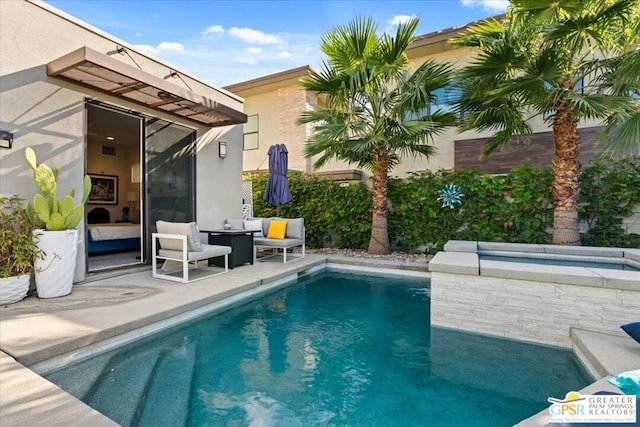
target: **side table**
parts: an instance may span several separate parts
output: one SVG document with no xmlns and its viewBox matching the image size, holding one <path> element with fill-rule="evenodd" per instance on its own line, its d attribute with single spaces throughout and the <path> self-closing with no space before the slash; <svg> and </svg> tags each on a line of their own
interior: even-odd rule
<svg viewBox="0 0 640 427">
<path fill-rule="evenodd" d="M 254 234 L 259 230 L 199 230 L 203 233 L 208 233 L 208 243 L 214 245 L 230 246 L 233 251 L 229 255 L 229 268 L 232 269 L 237 266 L 248 263 L 253 265 L 254 259 Z M 219 258 L 214 258 L 209 260 L 209 265 L 224 266 L 224 260 Z"/>
</svg>

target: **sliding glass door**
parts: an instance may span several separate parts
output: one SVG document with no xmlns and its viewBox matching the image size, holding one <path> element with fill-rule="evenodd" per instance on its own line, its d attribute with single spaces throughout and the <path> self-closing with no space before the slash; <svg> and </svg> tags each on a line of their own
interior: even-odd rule
<svg viewBox="0 0 640 427">
<path fill-rule="evenodd" d="M 195 220 L 195 150 L 196 130 L 162 120 L 148 117 L 145 121 L 145 153 L 144 188 L 145 193 L 143 198 L 145 223 L 145 259 L 150 260 L 151 234 L 156 231 L 156 221 L 161 220 L 177 222 L 187 222 Z"/>
</svg>

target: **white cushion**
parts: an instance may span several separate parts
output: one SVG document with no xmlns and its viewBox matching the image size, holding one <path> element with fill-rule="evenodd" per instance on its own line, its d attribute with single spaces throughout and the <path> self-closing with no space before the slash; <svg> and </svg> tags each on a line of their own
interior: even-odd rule
<svg viewBox="0 0 640 427">
<path fill-rule="evenodd" d="M 156 221 L 157 233 L 183 235 L 187 235 L 187 250 L 199 252 L 203 250 L 199 235 L 199 231 L 196 222 L 182 223 L 162 221 Z M 175 239 L 159 239 L 161 248 L 171 250 L 182 250 L 182 241 Z"/>
<path fill-rule="evenodd" d="M 259 230 L 259 232 L 255 233 L 254 232 L 254 237 L 262 237 L 264 236 L 263 231 L 263 223 L 262 219 L 255 219 L 253 220 L 243 220 L 244 225 L 244 229 L 249 230 Z"/>
<path fill-rule="evenodd" d="M 293 218 L 291 219 L 287 219 L 287 225 L 285 237 L 287 238 L 300 239 L 304 239 L 304 218 Z"/>
<path fill-rule="evenodd" d="M 262 236 L 267 236 L 271 218 L 251 218 L 255 220 L 257 220 L 258 219 L 262 221 L 262 232 L 263 230 Z"/>
<path fill-rule="evenodd" d="M 188 261 L 202 260 L 221 256 L 230 254 L 232 251 L 231 247 L 226 246 L 214 245 L 203 244 L 203 251 L 193 251 L 188 253 L 187 256 Z M 181 259 L 182 255 L 181 251 L 162 249 L 160 249 L 158 256 L 176 259 Z"/>
</svg>

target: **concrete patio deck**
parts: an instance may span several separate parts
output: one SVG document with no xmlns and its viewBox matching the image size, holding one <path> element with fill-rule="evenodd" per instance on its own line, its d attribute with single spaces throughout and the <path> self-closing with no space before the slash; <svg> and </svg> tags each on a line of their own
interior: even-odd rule
<svg viewBox="0 0 640 427">
<path fill-rule="evenodd" d="M 129 339 L 135 339 L 136 329 L 167 326 L 169 321 L 188 319 L 192 312 L 203 311 L 227 298 L 245 291 L 256 291 L 269 288 L 294 279 L 301 274 L 323 269 L 328 265 L 336 269 L 428 276 L 427 264 L 395 261 L 353 259 L 342 257 L 307 254 L 305 259 L 283 265 L 275 259 L 230 270 L 227 274 L 187 284 L 183 284 L 153 279 L 149 270 L 135 272 L 76 285 L 71 295 L 62 298 L 43 300 L 32 297 L 0 309 L 0 425 L 23 426 L 113 426 L 115 423 L 38 375 L 55 365 L 97 350 L 105 340 L 118 340 L 129 333 Z M 581 350 L 576 352 L 597 366 L 605 366 L 606 371 L 621 372 L 632 366 L 640 367 L 640 345 L 634 350 L 635 342 L 621 341 L 627 351 L 622 351 L 609 341 L 610 337 L 585 334 L 581 335 Z"/>
</svg>

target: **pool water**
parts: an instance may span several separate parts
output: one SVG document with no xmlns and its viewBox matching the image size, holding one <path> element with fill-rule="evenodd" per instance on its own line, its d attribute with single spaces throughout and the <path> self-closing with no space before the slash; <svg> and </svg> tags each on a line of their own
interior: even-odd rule
<svg viewBox="0 0 640 427">
<path fill-rule="evenodd" d="M 300 279 L 297 284 L 234 309 L 179 326 L 48 375 L 48 379 L 122 425 L 186 426 L 467 426 L 509 426 L 548 407 L 547 397 L 564 396 L 568 391 L 581 389 L 591 381 L 570 351 L 429 327 L 429 286 L 424 280 L 373 277 L 327 272 Z"/>
<path fill-rule="evenodd" d="M 500 261 L 521 263 L 536 264 L 560 266 L 567 266 L 591 268 L 599 268 L 628 271 L 640 271 L 640 269 L 628 264 L 624 263 L 624 259 L 621 259 L 620 262 L 599 262 L 594 260 L 586 261 L 571 259 L 561 259 L 537 257 L 512 257 L 500 255 L 484 255 L 480 254 L 480 260 Z"/>
</svg>

